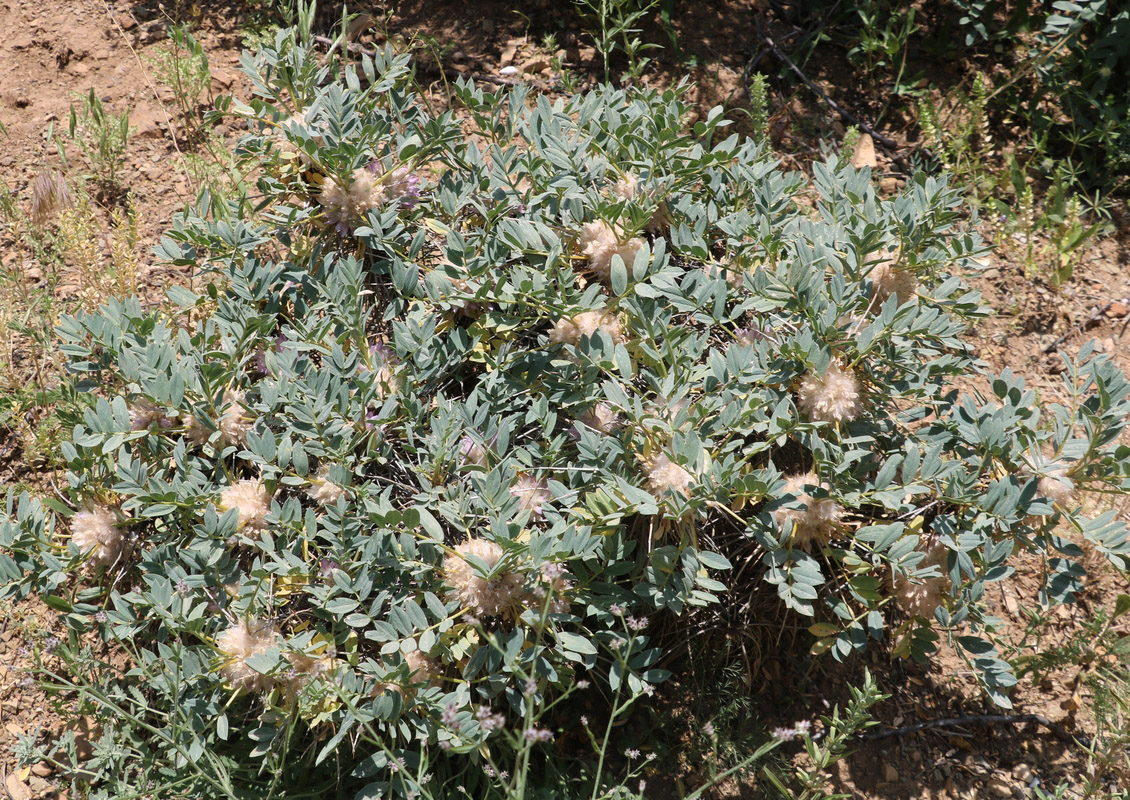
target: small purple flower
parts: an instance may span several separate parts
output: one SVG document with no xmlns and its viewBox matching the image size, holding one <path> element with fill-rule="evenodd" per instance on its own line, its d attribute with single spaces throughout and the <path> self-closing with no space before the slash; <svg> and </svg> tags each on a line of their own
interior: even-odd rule
<svg viewBox="0 0 1130 800">
<path fill-rule="evenodd" d="M 188 582 L 183 578 L 177 580 L 177 582 L 175 586 L 176 590 L 180 595 L 185 596 L 189 595 L 190 589 Z"/>
<path fill-rule="evenodd" d="M 444 725 L 457 733 L 461 727 L 457 718 L 458 708 L 454 702 L 448 702 L 442 713 L 441 719 Z"/>
<path fill-rule="evenodd" d="M 98 611 L 94 616 L 94 620 L 99 623 L 106 623 L 107 617 L 104 611 Z"/>
<path fill-rule="evenodd" d="M 322 558 L 319 563 L 319 573 L 322 578 L 330 578 L 336 570 L 340 569 L 339 563 L 327 558 Z"/>
<path fill-rule="evenodd" d="M 524 730 L 524 738 L 530 742 L 545 742 L 550 741 L 553 737 L 552 732 L 546 729 L 532 728 Z"/>
<path fill-rule="evenodd" d="M 609 611 L 615 616 L 619 617 L 623 616 L 626 612 L 625 607 L 621 604 L 614 604 L 609 607 Z"/>
<path fill-rule="evenodd" d="M 489 733 L 504 726 L 505 722 L 503 715 L 493 713 L 488 705 L 479 707 L 475 715 L 484 733 Z"/>
<path fill-rule="evenodd" d="M 640 756 L 640 750 L 633 748 L 629 748 L 624 751 L 624 756 L 630 760 L 634 760 Z"/>
<path fill-rule="evenodd" d="M 645 629 L 649 624 L 647 619 L 643 617 L 635 617 L 633 616 L 628 618 L 627 623 L 630 629 L 637 632 Z"/>
</svg>

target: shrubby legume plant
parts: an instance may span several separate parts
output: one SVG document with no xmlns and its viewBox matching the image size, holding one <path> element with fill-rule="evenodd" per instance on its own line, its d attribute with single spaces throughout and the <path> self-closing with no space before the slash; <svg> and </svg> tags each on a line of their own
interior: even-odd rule
<svg viewBox="0 0 1130 800">
<path fill-rule="evenodd" d="M 555 767 L 556 710 L 579 690 L 607 699 L 614 719 L 664 679 L 649 620 L 758 588 L 723 585 L 730 557 L 751 560 L 782 602 L 811 623 L 817 650 L 842 658 L 878 641 L 902 656 L 928 659 L 940 633 L 955 633 L 992 698 L 1005 705 L 1013 676 L 987 638 L 986 586 L 1005 577 L 1019 548 L 1047 554 L 1047 600 L 1067 601 L 1082 579 L 1082 539 L 1124 567 L 1130 544 L 1111 514 L 1083 515 L 1083 496 L 1125 488 L 1127 447 L 1119 444 L 1130 387 L 1105 357 L 1086 358 L 1066 370 L 1068 405 L 1044 404 L 1011 373 L 992 379 L 989 398 L 959 393 L 953 383 L 980 370 L 961 334 L 985 309 L 957 275 L 982 244 L 960 226 L 959 198 L 942 181 L 920 176 L 891 201 L 877 197 L 868 175 L 834 161 L 816 165 L 813 182 L 781 171 L 760 145 L 730 134 L 719 108 L 688 129 L 683 91 L 598 91 L 566 101 L 458 84 L 458 110 L 433 116 L 410 93 L 408 62 L 388 51 L 329 67 L 286 32 L 244 65 L 256 84 L 255 100 L 226 106 L 249 123 L 238 155 L 261 164 L 261 203 L 253 212 L 204 195 L 161 241 L 159 256 L 198 269 L 204 286 L 169 290 L 175 313 L 158 313 L 129 298 L 61 322 L 62 351 L 93 401 L 66 446 L 69 506 L 9 495 L 0 564 L 10 594 L 39 593 L 66 615 L 82 697 L 106 714 L 91 796 L 108 797 L 152 781 L 161 796 L 414 797 L 458 785 L 468 797 L 525 796 L 533 773 L 595 796 L 626 796 L 602 757 L 595 772 Z M 125 672 L 97 662 L 77 637 L 92 631 L 131 655 Z M 615 731 L 595 718 L 587 737 L 600 753 L 615 747 Z M 1082 538 L 1055 532 L 1063 518 Z"/>
</svg>

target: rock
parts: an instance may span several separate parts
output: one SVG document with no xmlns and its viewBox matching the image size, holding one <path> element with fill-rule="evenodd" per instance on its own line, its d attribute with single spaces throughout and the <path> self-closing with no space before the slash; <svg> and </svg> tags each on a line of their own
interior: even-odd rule
<svg viewBox="0 0 1130 800">
<path fill-rule="evenodd" d="M 899 781 L 899 774 L 896 768 L 889 764 L 884 764 L 882 770 L 883 777 L 884 781 L 893 783 Z"/>
<path fill-rule="evenodd" d="M 135 17 L 127 12 L 117 16 L 117 22 L 123 30 L 130 30 L 136 27 L 138 23 Z"/>
<path fill-rule="evenodd" d="M 213 87 L 217 86 L 226 89 L 230 88 L 235 81 L 237 76 L 233 73 L 227 70 L 221 69 L 211 71 L 211 75 Z"/>
<path fill-rule="evenodd" d="M 51 784 L 42 777 L 32 774 L 27 781 L 29 787 L 36 797 L 45 797 L 53 791 Z"/>
<path fill-rule="evenodd" d="M 1130 306 L 1120 301 L 1115 301 L 1110 306 L 1107 311 L 1108 316 L 1115 318 L 1122 318 L 1130 314 Z"/>
<path fill-rule="evenodd" d="M 499 62 L 501 66 L 506 66 L 510 64 L 514 61 L 519 45 L 509 43 L 502 50 Z"/>
<path fill-rule="evenodd" d="M 53 769 L 50 763 L 42 760 L 31 767 L 31 774 L 41 777 L 46 777 L 52 774 Z"/>
<path fill-rule="evenodd" d="M 531 58 L 526 60 L 521 66 L 521 72 L 528 74 L 539 73 L 543 70 L 550 68 L 550 59 L 544 55 L 536 55 Z"/>
<path fill-rule="evenodd" d="M 162 134 L 162 127 L 165 121 L 164 116 L 160 110 L 151 108 L 140 107 L 133 112 L 130 117 L 130 126 L 136 128 L 134 138 L 142 139 L 147 138 L 161 138 Z"/>
<path fill-rule="evenodd" d="M 880 180 L 880 190 L 885 193 L 894 193 L 898 187 L 898 182 L 896 178 L 892 177 L 886 177 Z"/>
<path fill-rule="evenodd" d="M 1032 769 L 1026 763 L 1018 763 L 1013 767 L 1012 774 L 1015 779 L 1026 785 L 1030 784 L 1033 777 Z"/>
<path fill-rule="evenodd" d="M 1008 782 L 999 778 L 992 778 L 987 783 L 988 788 L 996 797 L 1012 797 L 1012 789 Z"/>
<path fill-rule="evenodd" d="M 860 137 L 852 157 L 852 165 L 857 169 L 861 169 L 865 167 L 869 167 L 873 169 L 878 165 L 874 142 L 871 136 L 864 132 Z"/>
<path fill-rule="evenodd" d="M 12 800 L 31 800 L 32 796 L 31 790 L 21 781 L 20 781 L 15 773 L 10 773 L 5 782 L 5 787 Z"/>
<path fill-rule="evenodd" d="M 997 268 L 990 268 L 985 270 L 980 274 L 987 280 L 995 280 L 1001 277 L 1001 271 Z"/>
</svg>

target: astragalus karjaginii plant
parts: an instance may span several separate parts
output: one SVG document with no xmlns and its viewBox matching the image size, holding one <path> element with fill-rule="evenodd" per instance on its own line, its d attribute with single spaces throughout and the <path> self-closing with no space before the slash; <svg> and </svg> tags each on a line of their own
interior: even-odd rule
<svg viewBox="0 0 1130 800">
<path fill-rule="evenodd" d="M 961 334 L 983 307 L 956 274 L 981 244 L 959 226 L 958 197 L 941 181 L 921 176 L 890 201 L 876 196 L 869 175 L 835 163 L 817 165 L 813 181 L 782 172 L 758 145 L 726 132 L 719 109 L 688 128 L 682 91 L 597 91 L 565 101 L 531 97 L 522 85 L 492 94 L 461 82 L 455 112 L 428 114 L 408 89 L 408 63 L 388 52 L 328 67 L 286 33 L 245 64 L 257 96 L 226 108 L 249 123 L 239 154 L 261 164 L 261 205 L 251 215 L 206 196 L 162 240 L 160 257 L 199 269 L 203 286 L 169 290 L 175 313 L 149 311 L 133 298 L 63 321 L 58 334 L 76 377 L 96 397 L 67 446 L 69 510 L 10 497 L 2 567 L 12 593 L 42 593 L 74 627 L 127 644 L 137 665 L 114 686 L 145 676 L 149 685 L 95 695 L 173 721 L 160 745 L 185 773 L 198 770 L 197 796 L 223 795 L 268 776 L 296 797 L 335 784 L 361 798 L 427 792 L 427 779 L 456 781 L 475 796 L 515 790 L 496 767 L 519 741 L 552 756 L 553 716 L 543 710 L 581 685 L 637 697 L 664 677 L 646 633 L 651 616 L 718 601 L 730 555 L 752 560 L 786 605 L 812 620 L 818 648 L 842 658 L 876 640 L 901 655 L 928 659 L 939 631 L 955 631 L 994 699 L 1005 704 L 1012 674 L 980 632 L 993 625 L 982 598 L 1022 547 L 1048 554 L 1047 598 L 1066 601 L 1079 584 L 1082 539 L 1123 565 L 1130 546 L 1111 514 L 1082 516 L 1082 496 L 1122 490 L 1127 449 L 1119 444 L 1130 386 L 1105 357 L 1068 366 L 1065 405 L 1044 405 L 1011 374 L 992 380 L 989 398 L 959 393 L 953 381 L 980 371 Z"/>
</svg>

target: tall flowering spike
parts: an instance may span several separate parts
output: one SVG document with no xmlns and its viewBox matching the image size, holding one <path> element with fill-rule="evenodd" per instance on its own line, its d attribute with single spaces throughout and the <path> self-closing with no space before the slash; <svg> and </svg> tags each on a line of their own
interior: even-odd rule
<svg viewBox="0 0 1130 800">
<path fill-rule="evenodd" d="M 878 255 L 879 259 L 868 274 L 872 284 L 872 296 L 876 304 L 882 305 L 890 296 L 896 296 L 899 306 L 917 297 L 918 282 L 915 273 L 908 268 L 899 265 L 897 255 L 883 249 Z"/>
<path fill-rule="evenodd" d="M 81 552 L 89 554 L 90 563 L 95 566 L 111 566 L 117 561 L 123 550 L 125 541 L 124 530 L 119 524 L 117 514 L 109 508 L 101 505 L 90 505 L 85 510 L 74 515 L 71 520 L 72 541 Z"/>
<path fill-rule="evenodd" d="M 73 199 L 68 183 L 63 175 L 53 170 L 45 170 L 38 174 L 32 184 L 32 195 L 31 216 L 32 222 L 36 225 L 42 225 L 47 222 L 51 215 L 57 211 L 72 205 Z"/>
<path fill-rule="evenodd" d="M 338 500 L 345 495 L 345 489 L 329 480 L 330 464 L 325 464 L 319 470 L 317 474 L 310 479 L 310 483 L 306 490 L 309 497 L 321 506 L 327 506 L 336 504 Z"/>
<path fill-rule="evenodd" d="M 515 483 L 509 489 L 510 494 L 519 499 L 519 513 L 529 511 L 533 517 L 541 517 L 543 505 L 552 499 L 552 495 L 549 491 L 546 479 L 536 477 L 527 473 L 519 472 L 516 477 Z"/>
<path fill-rule="evenodd" d="M 256 671 L 247 662 L 251 657 L 265 652 L 279 642 L 280 634 L 277 628 L 265 621 L 256 619 L 242 619 L 234 625 L 225 630 L 217 637 L 216 645 L 223 659 L 221 674 L 238 690 L 261 692 L 269 691 L 275 684 L 275 678 Z"/>
<path fill-rule="evenodd" d="M 896 573 L 893 580 L 893 597 L 899 608 L 909 615 L 924 618 L 928 620 L 933 618 L 935 610 L 944 603 L 949 594 L 951 581 L 946 571 L 947 549 L 940 541 L 934 541 L 924 548 L 925 556 L 919 563 L 918 570 L 934 566 L 939 567 L 941 574 L 936 577 L 927 578 L 917 584 L 907 577 Z"/>
<path fill-rule="evenodd" d="M 784 494 L 796 496 L 796 502 L 801 508 L 779 508 L 772 513 L 778 526 L 788 536 L 791 546 L 809 550 L 813 544 L 821 544 L 830 541 L 838 526 L 843 510 L 832 498 L 816 499 L 806 491 L 808 487 L 828 488 L 826 484 L 821 483 L 814 472 L 790 476 L 785 481 Z"/>
<path fill-rule="evenodd" d="M 593 337 L 598 330 L 603 330 L 616 343 L 624 343 L 626 339 L 622 324 L 616 314 L 608 310 L 585 311 L 573 316 L 559 319 L 549 334 L 549 341 L 554 344 L 563 343 L 578 346 L 583 336 Z"/>
<path fill-rule="evenodd" d="M 809 373 L 802 379 L 799 389 L 799 400 L 800 410 L 811 420 L 836 424 L 856 419 L 863 412 L 863 400 L 859 384 L 854 374 L 842 366 L 838 360 L 833 359 L 823 374 Z"/>
<path fill-rule="evenodd" d="M 327 177 L 318 196 L 318 200 L 325 210 L 326 220 L 340 233 L 348 233 L 355 227 L 364 223 L 369 211 L 383 203 L 386 196 L 386 188 L 375 171 L 362 167 L 353 171 L 348 181 L 344 184 L 331 177 Z"/>
<path fill-rule="evenodd" d="M 644 241 L 636 236 L 621 243 L 620 235 L 613 226 L 601 219 L 584 225 L 578 239 L 578 244 L 582 253 L 588 258 L 590 272 L 599 280 L 605 283 L 610 281 L 613 257 L 618 254 L 624 262 L 626 267 L 630 268 L 638 252 L 644 245 Z"/>
<path fill-rule="evenodd" d="M 218 508 L 222 513 L 234 509 L 238 511 L 237 531 L 258 531 L 267 528 L 267 516 L 270 511 L 271 497 L 261 479 L 243 479 L 225 489 L 222 493 Z"/>
<path fill-rule="evenodd" d="M 464 556 L 474 556 L 492 570 L 503 557 L 503 550 L 498 544 L 482 539 L 469 539 L 454 548 L 454 552 L 445 557 L 443 568 L 444 583 L 449 587 L 449 596 L 456 599 L 476 617 L 510 617 L 520 612 L 523 598 L 524 577 L 519 573 L 505 571 L 489 579 L 481 578 Z"/>
<path fill-rule="evenodd" d="M 671 460 L 666 454 L 660 453 L 652 458 L 645 464 L 647 471 L 646 479 L 648 488 L 650 492 L 660 498 L 664 497 L 668 493 L 673 493 L 688 497 L 695 478 L 684 468 Z"/>
<path fill-rule="evenodd" d="M 222 403 L 223 412 L 218 422 L 221 447 L 237 446 L 242 447 L 246 440 L 246 436 L 253 423 L 253 419 L 248 413 L 244 405 L 245 399 L 245 392 L 229 389 L 224 392 Z"/>
</svg>

